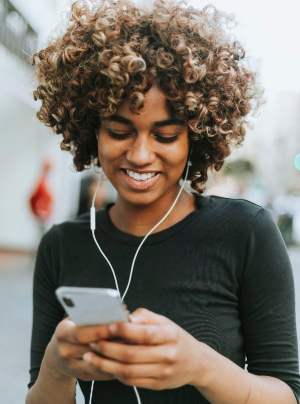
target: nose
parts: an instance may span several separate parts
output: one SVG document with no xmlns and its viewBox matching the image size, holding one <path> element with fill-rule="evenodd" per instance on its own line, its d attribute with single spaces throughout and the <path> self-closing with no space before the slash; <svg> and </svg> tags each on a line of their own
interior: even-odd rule
<svg viewBox="0 0 300 404">
<path fill-rule="evenodd" d="M 126 153 L 126 157 L 129 163 L 136 166 L 140 166 L 140 167 L 149 165 L 154 162 L 156 158 L 156 154 L 151 140 L 152 140 L 148 134 L 138 134 L 133 140 L 131 145 L 129 149 L 128 149 Z"/>
</svg>

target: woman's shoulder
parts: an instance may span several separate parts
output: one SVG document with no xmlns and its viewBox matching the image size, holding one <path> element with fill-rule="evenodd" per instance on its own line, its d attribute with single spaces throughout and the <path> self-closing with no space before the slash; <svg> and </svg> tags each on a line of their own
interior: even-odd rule
<svg viewBox="0 0 300 404">
<path fill-rule="evenodd" d="M 267 209 L 255 203 L 245 199 L 239 198 L 232 198 L 214 195 L 198 195 L 196 199 L 197 199 L 197 204 L 201 206 L 209 206 L 209 210 L 214 212 L 227 213 L 228 215 L 232 214 L 244 216 L 256 216 L 260 211 L 264 210 L 266 211 Z"/>
<path fill-rule="evenodd" d="M 90 220 L 90 214 L 91 213 L 87 212 L 80 215 L 57 224 L 53 224 L 51 228 L 48 229 L 42 237 L 41 244 L 48 244 L 52 242 L 59 242 L 60 238 L 67 239 L 73 239 L 73 240 L 77 238 L 82 240 L 87 233 L 89 235 L 91 231 Z M 97 222 L 105 213 L 105 209 L 101 209 L 96 212 Z"/>
<path fill-rule="evenodd" d="M 55 231 L 68 232 L 73 232 L 91 230 L 90 225 L 90 212 L 87 212 L 80 215 L 62 222 L 54 225 Z M 96 210 L 96 215 L 97 221 L 101 219 L 101 218 L 105 213 L 105 208 L 103 208 L 97 211 Z"/>
<path fill-rule="evenodd" d="M 71 231 L 71 232 L 75 231 L 79 231 L 88 228 L 90 224 L 90 214 L 91 213 L 87 212 L 80 215 L 70 219 L 64 221 L 58 224 L 53 225 L 56 229 L 56 231 L 63 231 L 63 232 L 67 231 Z"/>
<path fill-rule="evenodd" d="M 197 203 L 198 209 L 203 209 L 203 213 L 205 212 L 211 223 L 216 222 L 226 227 L 234 228 L 245 231 L 248 228 L 253 227 L 265 227 L 266 224 L 270 224 L 274 225 L 274 220 L 271 212 L 267 209 L 253 202 L 239 198 L 233 198 L 211 195 L 202 195 L 197 197 Z"/>
</svg>

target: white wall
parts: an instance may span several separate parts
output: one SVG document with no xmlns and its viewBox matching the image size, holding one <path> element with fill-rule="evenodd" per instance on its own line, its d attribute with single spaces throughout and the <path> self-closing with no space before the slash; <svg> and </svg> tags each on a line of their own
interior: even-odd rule
<svg viewBox="0 0 300 404">
<path fill-rule="evenodd" d="M 54 198 L 54 211 L 48 226 L 63 221 L 76 213 L 79 188 L 80 173 L 71 172 L 72 157 L 69 153 L 61 151 L 59 145 L 61 139 L 38 121 L 36 117 L 37 102 L 35 103 L 32 96 L 33 86 L 31 82 L 32 70 L 5 49 L 0 46 L 0 181 L 0 248 L 31 250 L 36 248 L 40 238 L 40 229 L 29 208 L 28 200 L 35 187 L 36 183 L 41 172 L 42 162 L 45 158 L 49 158 L 53 164 L 53 168 L 50 174 L 49 187 Z"/>
<path fill-rule="evenodd" d="M 52 0 L 45 1 L 37 0 L 30 0 L 30 2 L 22 0 L 10 0 L 13 6 L 18 10 L 31 26 L 38 34 L 40 40 L 44 38 L 49 35 L 49 32 L 53 30 L 54 26 L 55 15 L 55 2 Z"/>
</svg>

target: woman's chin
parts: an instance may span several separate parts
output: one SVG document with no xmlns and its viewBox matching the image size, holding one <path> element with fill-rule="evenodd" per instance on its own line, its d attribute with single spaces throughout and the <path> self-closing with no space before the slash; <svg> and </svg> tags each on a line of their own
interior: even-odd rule
<svg viewBox="0 0 300 404">
<path fill-rule="evenodd" d="M 127 204 L 132 206 L 139 207 L 145 207 L 150 206 L 154 203 L 159 199 L 159 196 L 155 197 L 156 196 L 151 193 L 147 193 L 141 194 L 142 193 L 132 195 L 128 195 L 128 193 L 118 193 L 118 199 L 121 200 Z"/>
</svg>

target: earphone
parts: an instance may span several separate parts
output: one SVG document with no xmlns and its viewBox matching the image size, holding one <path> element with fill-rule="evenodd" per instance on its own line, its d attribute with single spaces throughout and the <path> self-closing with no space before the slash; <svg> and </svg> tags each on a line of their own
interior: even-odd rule
<svg viewBox="0 0 300 404">
<path fill-rule="evenodd" d="M 98 183 L 93 196 L 92 206 L 90 209 L 90 227 L 92 232 L 93 238 L 100 252 L 103 256 L 107 262 L 112 271 L 114 278 L 119 297 L 122 302 L 129 288 L 132 276 L 134 265 L 138 254 L 142 246 L 150 234 L 166 219 L 173 209 L 179 198 L 183 190 L 188 176 L 189 168 L 192 164 L 189 158 L 186 165 L 186 170 L 185 177 L 177 196 L 174 201 L 170 208 L 163 218 L 148 232 L 139 245 L 133 259 L 128 283 L 125 291 L 122 297 L 121 297 L 116 276 L 112 266 L 109 260 L 104 253 L 99 245 L 95 236 L 96 223 L 95 212 L 95 207 L 94 205 L 97 192 L 103 177 L 103 169 L 98 181 Z M 93 379 L 91 387 L 89 403 L 90 404 L 92 403 L 92 398 L 94 383 Z M 138 404 L 142 404 L 136 387 L 133 385 L 137 398 Z M 190 152 L 189 155 L 190 158 Z"/>
</svg>

